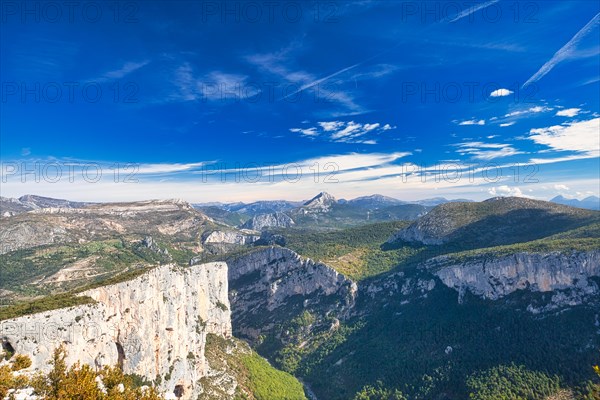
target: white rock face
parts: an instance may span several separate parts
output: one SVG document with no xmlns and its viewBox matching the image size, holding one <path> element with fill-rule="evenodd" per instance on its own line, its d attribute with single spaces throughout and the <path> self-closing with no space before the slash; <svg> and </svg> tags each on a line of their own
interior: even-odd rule
<svg viewBox="0 0 600 400">
<path fill-rule="evenodd" d="M 70 366 L 77 361 L 94 366 L 121 365 L 125 374 L 137 374 L 149 380 L 160 379 L 159 389 L 166 394 L 171 394 L 179 384 L 184 391 L 184 398 L 196 398 L 202 389 L 197 381 L 208 373 L 208 367 L 204 354 L 207 333 L 212 333 L 227 337 L 231 336 L 231 316 L 228 298 L 227 265 L 221 262 L 204 264 L 186 268 L 167 265 L 159 267 L 133 280 L 87 291 L 82 294 L 93 298 L 97 303 L 51 311 L 0 322 L 0 336 L 5 344 L 9 342 L 16 352 L 29 355 L 33 361 L 32 369 L 46 371 L 51 368 L 48 363 L 56 346 L 64 344 L 68 354 L 67 362 Z"/>
<path fill-rule="evenodd" d="M 258 215 L 253 217 L 244 223 L 242 227 L 248 229 L 259 231 L 269 227 L 284 227 L 284 228 L 293 226 L 296 223 L 289 216 L 283 213 L 279 212 Z"/>
<path fill-rule="evenodd" d="M 598 287 L 587 278 L 600 276 L 600 251 L 586 252 L 561 253 L 557 252 L 543 254 L 531 253 L 517 253 L 512 255 L 490 260 L 477 260 L 461 264 L 445 265 L 434 272 L 444 284 L 462 293 L 466 290 L 481 297 L 494 300 L 501 298 L 520 289 L 528 289 L 532 291 L 545 292 L 568 289 L 572 289 L 590 294 L 598 291 Z M 429 264 L 429 268 L 435 268 L 436 260 Z"/>
<path fill-rule="evenodd" d="M 236 232 L 214 231 L 204 238 L 203 243 L 212 244 L 230 244 L 243 245 L 251 243 L 258 239 L 261 236 L 257 235 L 247 235 L 241 232 Z"/>
</svg>

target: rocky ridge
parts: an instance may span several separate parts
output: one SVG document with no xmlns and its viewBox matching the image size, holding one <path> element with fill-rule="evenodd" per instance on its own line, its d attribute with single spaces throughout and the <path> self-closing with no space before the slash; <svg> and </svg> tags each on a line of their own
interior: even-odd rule
<svg viewBox="0 0 600 400">
<path fill-rule="evenodd" d="M 448 260 L 442 256 L 428 262 L 425 267 L 439 278 L 445 285 L 459 291 L 459 302 L 467 291 L 486 299 L 497 300 L 519 290 L 528 290 L 532 292 L 552 292 L 569 291 L 571 296 L 557 295 L 553 300 L 557 306 L 564 305 L 575 305 L 573 299 L 578 298 L 578 305 L 587 296 L 600 295 L 600 288 L 589 278 L 600 277 L 600 251 L 580 252 L 575 251 L 570 253 L 553 252 L 549 253 L 532 253 L 522 252 L 492 259 L 476 259 L 459 263 Z"/>
</svg>

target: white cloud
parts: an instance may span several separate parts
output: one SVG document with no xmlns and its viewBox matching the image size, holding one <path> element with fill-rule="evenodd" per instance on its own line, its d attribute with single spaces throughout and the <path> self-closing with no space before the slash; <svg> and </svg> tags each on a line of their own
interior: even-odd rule
<svg viewBox="0 0 600 400">
<path fill-rule="evenodd" d="M 355 143 L 366 144 L 376 144 L 377 142 L 373 137 L 364 138 L 365 135 L 377 134 L 381 132 L 390 130 L 395 128 L 388 124 L 382 125 L 379 123 L 359 123 L 352 121 L 347 122 L 341 121 L 322 121 L 317 123 L 318 126 L 305 129 L 299 128 L 291 128 L 290 131 L 300 133 L 306 136 L 320 136 L 325 137 L 329 140 L 335 142 Z"/>
<path fill-rule="evenodd" d="M 318 122 L 318 124 L 322 127 L 324 131 L 328 132 L 337 130 L 341 125 L 342 127 L 344 123 L 340 121 L 331 121 L 329 122 Z"/>
<path fill-rule="evenodd" d="M 600 156 L 600 125 L 600 118 L 596 118 L 590 120 L 570 123 L 542 128 L 531 129 L 529 139 L 538 144 L 544 145 L 556 151 L 568 151 L 577 152 L 578 154 L 559 157 L 549 162 L 554 162 L 596 157 Z"/>
<path fill-rule="evenodd" d="M 559 191 L 566 192 L 570 190 L 569 187 L 563 184 L 556 184 L 555 186 L 554 184 L 554 189 L 558 190 Z"/>
<path fill-rule="evenodd" d="M 522 197 L 531 198 L 530 196 L 523 194 L 520 188 L 515 186 L 516 187 L 511 187 L 507 185 L 502 185 L 497 187 L 493 187 L 488 190 L 488 193 L 493 196 L 505 197 L 506 196 Z"/>
<path fill-rule="evenodd" d="M 557 111 L 556 116 L 560 116 L 571 117 L 577 116 L 581 110 L 580 108 L 568 108 L 570 109 L 565 109 Z"/>
<path fill-rule="evenodd" d="M 483 120 L 468 120 L 459 122 L 459 125 L 463 126 L 476 125 L 482 126 L 485 125 L 485 120 L 481 119 Z"/>
<path fill-rule="evenodd" d="M 511 122 L 506 123 L 502 123 L 501 122 L 500 127 L 508 127 L 513 125 L 516 123 L 513 121 Z"/>
<path fill-rule="evenodd" d="M 490 97 L 503 97 L 508 96 L 514 92 L 508 89 L 500 88 L 502 89 L 498 89 L 490 93 Z"/>
</svg>

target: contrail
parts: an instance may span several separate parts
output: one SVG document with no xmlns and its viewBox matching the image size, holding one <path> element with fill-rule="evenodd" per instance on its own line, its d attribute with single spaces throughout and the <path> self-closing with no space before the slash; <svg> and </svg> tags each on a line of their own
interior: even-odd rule
<svg viewBox="0 0 600 400">
<path fill-rule="evenodd" d="M 492 0 L 485 3 L 481 3 L 476 6 L 469 8 L 468 9 L 461 12 L 454 18 L 452 20 L 448 21 L 450 23 L 455 22 L 476 12 L 480 10 L 481 9 L 489 7 L 491 5 L 496 3 L 500 1 L 501 0 Z"/>
<path fill-rule="evenodd" d="M 399 46 L 403 42 L 401 41 L 395 45 L 383 51 L 360 62 L 335 72 L 327 76 L 304 85 L 295 91 L 282 97 L 281 99 L 285 99 L 305 90 L 313 87 L 338 75 L 353 69 L 374 59 L 386 53 Z M 448 22 L 454 22 L 470 15 L 481 9 L 485 8 L 500 1 L 501 0 L 490 0 L 489 2 L 482 3 L 463 11 L 450 21 Z"/>
<path fill-rule="evenodd" d="M 374 59 L 393 50 L 395 48 L 399 46 L 402 43 L 400 42 L 395 45 L 366 59 L 357 63 L 339 70 L 329 75 L 314 81 L 306 84 L 302 86 L 294 92 L 282 97 L 283 100 L 298 93 L 315 86 L 336 76 L 343 73 L 353 69 Z"/>
<path fill-rule="evenodd" d="M 287 98 L 305 90 L 317 85 L 331 78 L 343 73 L 356 67 L 362 64 L 368 60 L 366 60 L 361 62 L 342 69 L 327 76 L 309 83 L 302 86 L 297 90 L 283 97 L 283 99 Z"/>
<path fill-rule="evenodd" d="M 547 62 L 532 76 L 523 84 L 522 89 L 531 83 L 539 80 L 549 72 L 560 62 L 568 58 L 569 55 L 581 39 L 593 30 L 600 21 L 600 13 L 599 13 L 587 24 L 566 44 L 558 51 L 554 55 L 551 59 Z"/>
</svg>

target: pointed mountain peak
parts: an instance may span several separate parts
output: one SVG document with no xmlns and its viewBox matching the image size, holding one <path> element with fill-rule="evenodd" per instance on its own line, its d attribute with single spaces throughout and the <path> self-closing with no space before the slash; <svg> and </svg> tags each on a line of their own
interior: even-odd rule
<svg viewBox="0 0 600 400">
<path fill-rule="evenodd" d="M 305 203 L 304 202 L 304 206 L 316 205 L 323 204 L 327 204 L 329 205 L 336 202 L 336 200 L 333 196 L 326 192 L 320 192 L 320 193 Z"/>
</svg>

